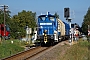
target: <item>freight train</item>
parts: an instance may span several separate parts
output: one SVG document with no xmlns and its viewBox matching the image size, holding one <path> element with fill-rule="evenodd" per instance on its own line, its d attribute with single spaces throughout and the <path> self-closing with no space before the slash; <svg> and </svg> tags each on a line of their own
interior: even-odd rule
<svg viewBox="0 0 90 60">
<path fill-rule="evenodd" d="M 54 45 L 54 43 L 61 42 L 59 41 L 65 40 L 63 39 L 67 36 L 69 36 L 69 32 L 70 28 L 68 24 L 64 22 L 59 19 L 57 19 L 55 15 L 51 15 L 48 11 L 47 14 L 45 14 L 38 16 L 37 25 L 37 27 L 35 31 L 34 30 L 35 37 L 34 35 L 34 40 L 40 40 L 41 45 L 47 45 L 45 44 Z"/>
<path fill-rule="evenodd" d="M 4 28 L 4 24 L 0 24 L 0 37 L 7 39 L 11 38 L 10 37 L 10 29 L 8 25 L 5 25 L 5 29 Z M 5 32 L 3 31 L 5 30 Z M 5 34 L 5 35 L 4 36 L 4 34 Z"/>
</svg>

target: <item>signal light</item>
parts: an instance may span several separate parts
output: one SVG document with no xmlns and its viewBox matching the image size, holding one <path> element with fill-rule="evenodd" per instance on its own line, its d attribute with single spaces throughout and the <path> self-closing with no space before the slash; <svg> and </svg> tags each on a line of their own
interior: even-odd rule
<svg viewBox="0 0 90 60">
<path fill-rule="evenodd" d="M 66 18 L 70 17 L 69 8 L 64 8 L 64 17 Z"/>
</svg>

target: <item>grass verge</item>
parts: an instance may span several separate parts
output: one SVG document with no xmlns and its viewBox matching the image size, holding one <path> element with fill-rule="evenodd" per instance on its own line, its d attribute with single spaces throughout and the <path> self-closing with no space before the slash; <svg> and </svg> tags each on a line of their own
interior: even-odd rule
<svg viewBox="0 0 90 60">
<path fill-rule="evenodd" d="M 24 46 L 24 42 L 22 42 L 19 40 L 4 40 L 6 41 L 2 41 L 0 44 L 0 59 L 3 58 L 10 56 L 24 50 L 24 47 L 21 46 Z M 13 43 L 10 42 L 13 41 Z"/>
<path fill-rule="evenodd" d="M 77 44 L 71 46 L 62 57 L 58 57 L 61 59 L 59 60 L 90 60 L 90 42 L 86 41 L 79 40 Z"/>
</svg>

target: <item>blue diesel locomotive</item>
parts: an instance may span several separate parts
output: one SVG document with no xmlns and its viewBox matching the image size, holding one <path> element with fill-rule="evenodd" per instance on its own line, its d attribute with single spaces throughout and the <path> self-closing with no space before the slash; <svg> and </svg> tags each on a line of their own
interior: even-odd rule
<svg viewBox="0 0 90 60">
<path fill-rule="evenodd" d="M 61 25 L 59 22 L 58 24 L 58 19 L 54 16 L 56 15 L 51 15 L 48 11 L 47 14 L 38 16 L 37 27 L 37 29 L 33 32 L 35 32 L 35 36 L 34 40 L 40 40 L 41 45 L 46 44 L 48 44 L 53 45 L 53 44 L 58 42 L 62 40 L 61 37 L 62 33 L 65 37 L 65 27 L 64 28 L 60 28 L 58 25 L 62 26 Z M 61 23 L 63 24 L 65 23 Z M 64 29 L 64 30 L 63 30 L 63 29 Z M 62 30 L 62 31 L 61 31 L 61 30 Z M 62 32 L 63 31 L 63 33 Z"/>
</svg>

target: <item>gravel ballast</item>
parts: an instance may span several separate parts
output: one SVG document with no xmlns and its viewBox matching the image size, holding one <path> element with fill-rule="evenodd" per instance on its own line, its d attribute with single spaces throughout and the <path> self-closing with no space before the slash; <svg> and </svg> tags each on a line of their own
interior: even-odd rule
<svg viewBox="0 0 90 60">
<path fill-rule="evenodd" d="M 66 52 L 69 47 L 70 49 L 70 45 L 68 45 L 69 43 L 65 41 L 63 42 L 62 42 L 58 44 L 50 49 L 41 54 L 37 56 L 33 59 L 31 60 L 61 60 L 59 59 L 63 58 L 63 56 Z"/>
</svg>

